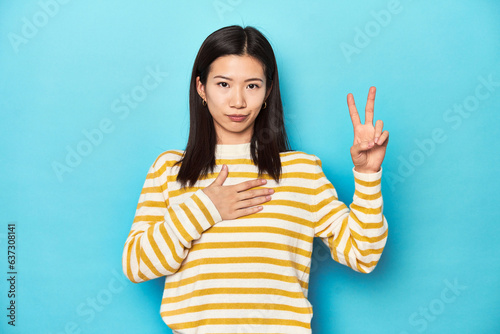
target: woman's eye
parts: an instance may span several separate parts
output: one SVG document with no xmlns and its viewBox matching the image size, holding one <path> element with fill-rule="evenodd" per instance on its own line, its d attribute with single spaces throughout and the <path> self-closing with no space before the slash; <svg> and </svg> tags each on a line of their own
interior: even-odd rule
<svg viewBox="0 0 500 334">
<path fill-rule="evenodd" d="M 225 82 L 221 82 L 217 84 L 220 85 L 220 86 L 225 88 L 226 86 L 227 88 L 227 83 Z"/>
<path fill-rule="evenodd" d="M 249 84 L 249 86 L 248 86 L 250 89 L 254 89 L 260 87 L 258 85 L 254 84 Z"/>
</svg>

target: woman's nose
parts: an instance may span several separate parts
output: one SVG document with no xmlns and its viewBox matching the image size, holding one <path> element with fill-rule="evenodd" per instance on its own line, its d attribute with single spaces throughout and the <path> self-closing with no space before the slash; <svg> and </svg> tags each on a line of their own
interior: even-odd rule
<svg viewBox="0 0 500 334">
<path fill-rule="evenodd" d="M 240 108 L 244 108 L 246 107 L 246 103 L 245 99 L 244 94 L 240 89 L 235 89 L 231 97 L 230 105 L 231 107 Z"/>
</svg>

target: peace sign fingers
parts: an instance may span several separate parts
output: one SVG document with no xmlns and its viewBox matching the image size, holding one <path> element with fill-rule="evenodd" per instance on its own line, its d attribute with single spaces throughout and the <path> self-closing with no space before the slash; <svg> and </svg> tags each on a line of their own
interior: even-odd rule
<svg viewBox="0 0 500 334">
<path fill-rule="evenodd" d="M 369 90 L 365 111 L 365 120 L 364 124 L 369 124 L 373 125 L 374 113 L 374 104 L 376 92 L 376 87 L 372 86 Z M 354 127 L 361 124 L 359 114 L 355 105 L 353 94 L 349 93 L 347 96 L 347 102 L 352 123 Z"/>
<path fill-rule="evenodd" d="M 365 110 L 365 124 L 372 124 L 373 126 L 374 110 L 374 104 L 376 92 L 376 87 L 372 86 L 369 90 L 366 107 Z"/>
<path fill-rule="evenodd" d="M 347 96 L 347 102 L 350 115 L 353 126 L 354 127 L 355 127 L 361 123 L 358 112 L 356 108 L 354 98 L 352 93 L 349 93 Z"/>
</svg>

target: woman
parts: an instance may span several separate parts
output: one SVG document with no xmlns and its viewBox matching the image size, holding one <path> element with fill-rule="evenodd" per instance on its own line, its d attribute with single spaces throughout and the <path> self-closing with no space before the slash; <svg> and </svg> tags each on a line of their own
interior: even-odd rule
<svg viewBox="0 0 500 334">
<path fill-rule="evenodd" d="M 123 251 L 123 269 L 126 276 L 135 283 L 166 276 L 160 313 L 165 323 L 176 333 L 311 333 L 312 308 L 307 298 L 310 265 L 314 236 L 320 237 L 329 248 L 333 259 L 362 273 L 370 273 L 375 267 L 385 246 L 387 235 L 387 223 L 382 213 L 381 167 L 388 141 L 388 132 L 383 130 L 381 120 L 373 126 L 375 87 L 371 87 L 368 96 L 365 124 L 361 124 L 352 94 L 348 94 L 348 106 L 354 128 L 354 143 L 351 149 L 355 182 L 355 194 L 350 209 L 337 199 L 336 191 L 322 171 L 320 159 L 314 155 L 290 150 L 284 126 L 277 67 L 272 47 L 260 32 L 251 27 L 230 26 L 218 30 L 207 37 L 200 49 L 194 64 L 190 88 L 190 131 L 186 151 L 170 150 L 161 154 L 150 168 L 139 201 L 134 221 Z"/>
</svg>

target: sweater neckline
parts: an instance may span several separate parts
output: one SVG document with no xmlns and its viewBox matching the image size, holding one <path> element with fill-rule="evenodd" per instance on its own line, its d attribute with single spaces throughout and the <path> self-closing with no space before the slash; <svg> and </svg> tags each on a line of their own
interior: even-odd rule
<svg viewBox="0 0 500 334">
<path fill-rule="evenodd" d="M 215 151 L 215 155 L 216 159 L 224 158 L 241 157 L 250 157 L 250 147 L 251 143 L 249 141 L 248 143 L 236 144 L 216 144 Z"/>
</svg>

